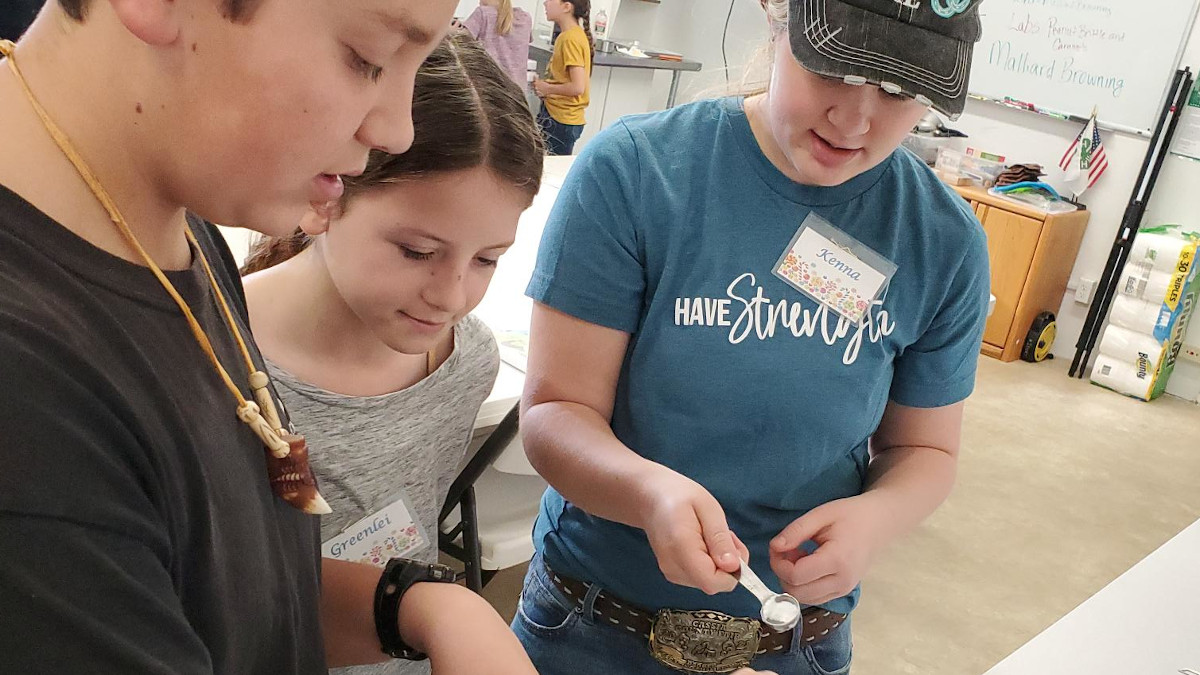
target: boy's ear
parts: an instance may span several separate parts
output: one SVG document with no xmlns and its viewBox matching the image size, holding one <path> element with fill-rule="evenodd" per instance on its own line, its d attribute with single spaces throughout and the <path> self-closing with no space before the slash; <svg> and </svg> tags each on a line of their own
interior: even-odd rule
<svg viewBox="0 0 1200 675">
<path fill-rule="evenodd" d="M 180 11 L 175 0 L 108 0 L 114 12 L 123 25 L 140 40 L 152 46 L 165 46 L 174 43 L 180 33 L 179 17 Z"/>
<path fill-rule="evenodd" d="M 311 204 L 300 221 L 300 229 L 310 236 L 315 236 L 323 234 L 328 230 L 331 220 L 341 216 L 341 206 L 336 202 L 331 202 L 323 205 Z"/>
</svg>

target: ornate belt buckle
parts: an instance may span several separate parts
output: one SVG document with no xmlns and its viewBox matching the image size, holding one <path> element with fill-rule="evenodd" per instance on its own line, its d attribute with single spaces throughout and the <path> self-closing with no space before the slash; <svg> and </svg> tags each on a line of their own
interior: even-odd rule
<svg viewBox="0 0 1200 675">
<path fill-rule="evenodd" d="M 733 617 L 716 611 L 687 611 L 663 609 L 656 614 L 650 633 L 650 647 L 653 657 L 662 664 L 679 671 L 698 673 L 726 673 L 748 666 L 758 650 L 760 638 L 760 624 L 757 620 Z"/>
</svg>

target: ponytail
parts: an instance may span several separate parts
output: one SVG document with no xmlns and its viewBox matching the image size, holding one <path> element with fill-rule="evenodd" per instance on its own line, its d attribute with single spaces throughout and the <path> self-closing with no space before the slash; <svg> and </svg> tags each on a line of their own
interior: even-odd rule
<svg viewBox="0 0 1200 675">
<path fill-rule="evenodd" d="M 497 33 L 501 36 L 510 34 L 514 21 L 514 12 L 512 4 L 512 0 L 499 0 L 497 7 Z"/>
<path fill-rule="evenodd" d="M 250 253 L 242 267 L 241 274 L 244 276 L 273 267 L 294 257 L 307 248 L 313 240 L 298 227 L 293 233 L 279 237 L 260 236 L 252 247 Z"/>
</svg>

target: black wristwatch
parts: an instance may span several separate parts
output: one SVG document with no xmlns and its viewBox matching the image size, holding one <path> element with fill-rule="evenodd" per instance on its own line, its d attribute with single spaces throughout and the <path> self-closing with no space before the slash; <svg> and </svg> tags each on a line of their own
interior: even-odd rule
<svg viewBox="0 0 1200 675">
<path fill-rule="evenodd" d="M 455 583 L 457 577 L 455 572 L 448 566 L 402 558 L 393 558 L 387 563 L 376 589 L 374 604 L 374 616 L 377 633 L 384 653 L 394 658 L 417 661 L 427 659 L 427 655 L 407 645 L 400 634 L 398 624 L 398 609 L 403 596 L 415 583 L 426 582 Z"/>
</svg>

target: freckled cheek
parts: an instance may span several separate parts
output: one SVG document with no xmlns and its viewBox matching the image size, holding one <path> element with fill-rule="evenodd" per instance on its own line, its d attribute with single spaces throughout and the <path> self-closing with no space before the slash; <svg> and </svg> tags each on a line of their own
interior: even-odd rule
<svg viewBox="0 0 1200 675">
<path fill-rule="evenodd" d="M 348 130 L 357 125 L 352 124 L 352 116 L 348 111 L 350 106 L 339 103 L 339 100 L 322 95 L 305 97 L 299 97 L 290 103 L 288 113 L 298 126 L 306 129 L 311 133 L 335 133 L 339 132 L 348 135 Z"/>
<path fill-rule="evenodd" d="M 274 168 L 293 160 L 298 143 L 290 116 L 282 102 L 271 98 L 257 101 L 229 101 L 205 107 L 192 117 L 196 122 L 185 140 L 200 146 L 202 151 L 212 160 L 218 154 L 228 156 L 226 163 L 233 162 L 230 168 L 235 174 L 246 175 L 266 167 Z"/>
<path fill-rule="evenodd" d="M 260 93 L 249 102 L 245 114 L 253 119 L 251 127 L 277 144 L 290 149 L 289 157 L 305 154 L 339 153 L 334 157 L 321 157 L 322 161 L 331 162 L 345 161 L 345 146 L 351 142 L 358 126 L 354 121 L 355 95 L 329 74 L 325 73 L 295 79 L 286 83 L 264 83 Z"/>
<path fill-rule="evenodd" d="M 335 123 L 329 110 L 319 103 L 314 104 L 297 101 L 286 103 L 275 109 L 266 122 L 268 127 L 264 132 L 274 144 L 286 150 L 285 156 L 309 155 L 328 152 L 339 147 L 333 144 L 333 139 L 341 135 L 343 143 L 349 140 L 351 134 L 340 130 Z M 325 157 L 325 161 L 340 161 L 341 157 Z"/>
<path fill-rule="evenodd" d="M 340 134 L 348 138 L 355 133 L 380 95 L 378 86 L 367 83 L 358 76 L 345 73 L 335 68 L 312 74 L 297 89 L 290 99 L 297 115 L 309 126 L 315 129 Z"/>
</svg>

